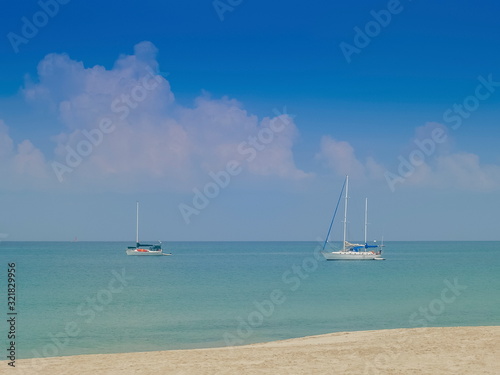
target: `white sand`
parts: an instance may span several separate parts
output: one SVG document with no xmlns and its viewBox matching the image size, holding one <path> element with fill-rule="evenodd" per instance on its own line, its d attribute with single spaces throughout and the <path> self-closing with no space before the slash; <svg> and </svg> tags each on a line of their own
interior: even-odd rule
<svg viewBox="0 0 500 375">
<path fill-rule="evenodd" d="M 482 327 L 420 328 L 336 333 L 246 346 L 204 349 L 80 356 L 46 358 L 37 360 L 17 360 L 15 369 L 8 366 L 6 361 L 0 361 L 0 374 L 48 374 L 52 375 L 67 374 L 357 374 L 434 374 L 465 374 L 469 375 L 490 374 L 500 374 L 500 326 Z"/>
</svg>

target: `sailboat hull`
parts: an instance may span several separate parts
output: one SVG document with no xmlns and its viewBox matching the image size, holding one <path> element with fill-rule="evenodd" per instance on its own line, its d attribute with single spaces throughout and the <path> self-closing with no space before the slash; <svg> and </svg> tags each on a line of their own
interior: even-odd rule
<svg viewBox="0 0 500 375">
<path fill-rule="evenodd" d="M 136 202 L 136 246 L 129 246 L 126 250 L 126 254 L 132 256 L 153 256 L 172 255 L 170 254 L 164 254 L 161 245 L 160 240 L 158 245 L 139 243 L 139 202 Z"/>
<path fill-rule="evenodd" d="M 322 254 L 326 260 L 384 260 L 380 254 L 369 252 L 365 252 L 343 251 L 337 252 L 322 252 Z"/>
<path fill-rule="evenodd" d="M 164 255 L 162 251 L 138 251 L 135 249 L 127 249 L 126 252 L 127 255 L 146 256 L 159 256 Z"/>
<path fill-rule="evenodd" d="M 328 242 L 331 231 L 342 195 L 345 189 L 345 194 L 343 236 L 342 250 L 328 252 L 322 251 L 322 254 L 326 260 L 348 260 L 352 261 L 357 260 L 384 260 L 381 255 L 381 246 L 368 245 L 367 240 L 367 229 L 368 221 L 367 223 L 368 200 L 365 198 L 365 229 L 364 244 L 349 243 L 346 239 L 347 233 L 347 222 L 348 192 L 348 177 L 347 175 L 339 197 L 337 203 L 330 225 L 325 241 L 323 245 L 323 251 Z M 379 249 L 377 251 L 368 251 L 369 248 Z M 362 249 L 364 251 L 358 251 Z"/>
</svg>

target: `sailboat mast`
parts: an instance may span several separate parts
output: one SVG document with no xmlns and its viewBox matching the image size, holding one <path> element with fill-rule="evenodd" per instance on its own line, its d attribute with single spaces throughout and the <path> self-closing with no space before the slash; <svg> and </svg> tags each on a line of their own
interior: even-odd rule
<svg viewBox="0 0 500 375">
<path fill-rule="evenodd" d="M 136 205 L 136 243 L 138 247 L 139 245 L 139 203 L 137 200 Z"/>
<path fill-rule="evenodd" d="M 348 196 L 348 176 L 346 176 L 346 187 L 345 198 L 344 217 L 343 237 L 343 250 L 345 251 L 346 236 L 347 228 L 347 216 Z"/>
<path fill-rule="evenodd" d="M 367 243 L 367 211 L 367 198 L 365 198 L 365 215 L 364 232 L 364 240 L 365 246 Z"/>
</svg>

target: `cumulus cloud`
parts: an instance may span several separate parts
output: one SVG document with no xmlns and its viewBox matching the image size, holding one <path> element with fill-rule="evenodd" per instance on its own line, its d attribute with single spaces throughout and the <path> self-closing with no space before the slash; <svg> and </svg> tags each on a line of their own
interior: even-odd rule
<svg viewBox="0 0 500 375">
<path fill-rule="evenodd" d="M 478 155 L 471 153 L 460 152 L 441 155 L 417 168 L 415 174 L 408 178 L 408 184 L 418 186 L 445 188 L 451 188 L 453 187 L 471 191 L 492 191 L 500 188 L 500 166 L 492 164 L 482 164 Z"/>
<path fill-rule="evenodd" d="M 249 173 L 262 176 L 273 175 L 285 178 L 298 179 L 310 176 L 296 167 L 293 158 L 292 148 L 295 139 L 299 134 L 291 116 L 285 113 L 279 113 L 274 117 L 266 117 L 260 120 L 254 115 L 248 114 L 241 103 L 236 100 L 225 97 L 216 100 L 205 95 L 196 99 L 194 109 L 182 109 L 179 121 L 183 124 L 191 140 L 195 146 L 193 154 L 200 159 L 199 165 L 206 172 L 224 169 L 228 161 L 233 160 L 238 162 L 245 167 Z M 214 147 L 205 147 L 212 144 Z"/>
<path fill-rule="evenodd" d="M 384 179 L 392 191 L 405 186 L 446 189 L 455 188 L 473 191 L 489 191 L 500 189 L 500 165 L 482 163 L 478 155 L 470 152 L 459 152 L 453 151 L 455 142 L 446 126 L 436 123 L 428 123 L 415 129 L 415 135 L 401 154 L 394 158 L 396 162 L 392 168 L 387 168 L 372 157 L 368 157 L 364 161 L 359 159 L 354 148 L 349 142 L 337 140 L 329 136 L 324 136 L 321 141 L 320 151 L 315 157 L 321 161 L 330 169 L 340 175 L 349 175 L 359 179 L 378 180 Z"/>
<path fill-rule="evenodd" d="M 2 177 L 0 180 L 0 187 L 14 188 L 21 189 L 29 187 L 43 188 L 47 187 L 49 183 L 48 174 L 49 169 L 44 155 L 28 140 L 24 140 L 16 145 L 9 134 L 8 128 L 4 121 L 0 119 L 0 174 Z"/>
<path fill-rule="evenodd" d="M 88 187 L 97 185 L 109 188 L 152 189 L 171 187 L 184 189 L 205 178 L 208 172 L 222 170 L 230 160 L 238 161 L 246 174 L 295 179 L 305 178 L 309 175 L 297 168 L 294 162 L 292 148 L 298 132 L 292 117 L 285 114 L 260 119 L 246 111 L 239 101 L 225 97 L 216 99 L 204 94 L 195 99 L 192 107 L 184 107 L 177 103 L 166 76 L 158 73 L 157 50 L 151 42 L 142 42 L 134 47 L 134 54 L 120 56 L 110 70 L 100 65 L 89 67 L 65 54 L 49 54 L 39 63 L 36 79 L 27 78 L 22 92 L 28 103 L 48 109 L 62 126 L 60 132 L 51 138 L 55 143 L 53 154 L 47 158 L 28 140 L 18 145 L 17 156 L 10 161 L 16 170 L 40 179 L 48 179 L 70 186 Z M 0 123 L 0 146 L 12 154 L 14 146 L 5 126 Z M 271 125 L 279 119 L 285 126 L 273 129 Z"/>
<path fill-rule="evenodd" d="M 383 178 L 384 168 L 371 157 L 369 157 L 363 162 L 356 157 L 354 148 L 349 142 L 336 140 L 328 135 L 321 138 L 320 151 L 315 157 L 325 163 L 325 165 L 340 175 L 349 175 L 356 178 L 367 178 L 378 179 Z"/>
<path fill-rule="evenodd" d="M 454 152 L 454 140 L 447 127 L 437 123 L 429 123 L 424 126 L 416 128 L 415 136 L 404 153 L 398 156 L 398 166 L 392 171 L 385 171 L 391 191 L 400 186 L 409 186 L 443 188 L 458 188 L 473 191 L 490 191 L 500 188 L 500 166 L 492 164 L 483 164 L 477 154 L 466 152 Z"/>
</svg>

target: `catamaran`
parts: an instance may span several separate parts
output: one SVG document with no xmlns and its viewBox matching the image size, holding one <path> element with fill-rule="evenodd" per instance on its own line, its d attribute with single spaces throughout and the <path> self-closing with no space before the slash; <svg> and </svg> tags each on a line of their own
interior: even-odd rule
<svg viewBox="0 0 500 375">
<path fill-rule="evenodd" d="M 332 219 L 330 225 L 327 236 L 323 245 L 322 253 L 326 260 L 383 260 L 381 246 L 379 245 L 369 245 L 367 242 L 367 227 L 368 223 L 367 219 L 368 203 L 367 198 L 365 201 L 364 244 L 357 244 L 348 242 L 346 238 L 347 232 L 347 218 L 348 196 L 348 176 L 346 176 Z M 343 226 L 343 246 L 341 250 L 328 252 L 324 250 L 329 243 L 329 238 L 332 227 L 344 189 L 345 189 L 344 217 Z M 374 250 L 368 250 L 372 248 Z"/>
<path fill-rule="evenodd" d="M 152 256 L 171 255 L 164 253 L 161 246 L 161 242 L 155 245 L 151 244 L 141 244 L 139 241 L 139 202 L 137 202 L 136 207 L 136 246 L 131 246 L 127 248 L 126 253 L 128 255 Z"/>
</svg>

